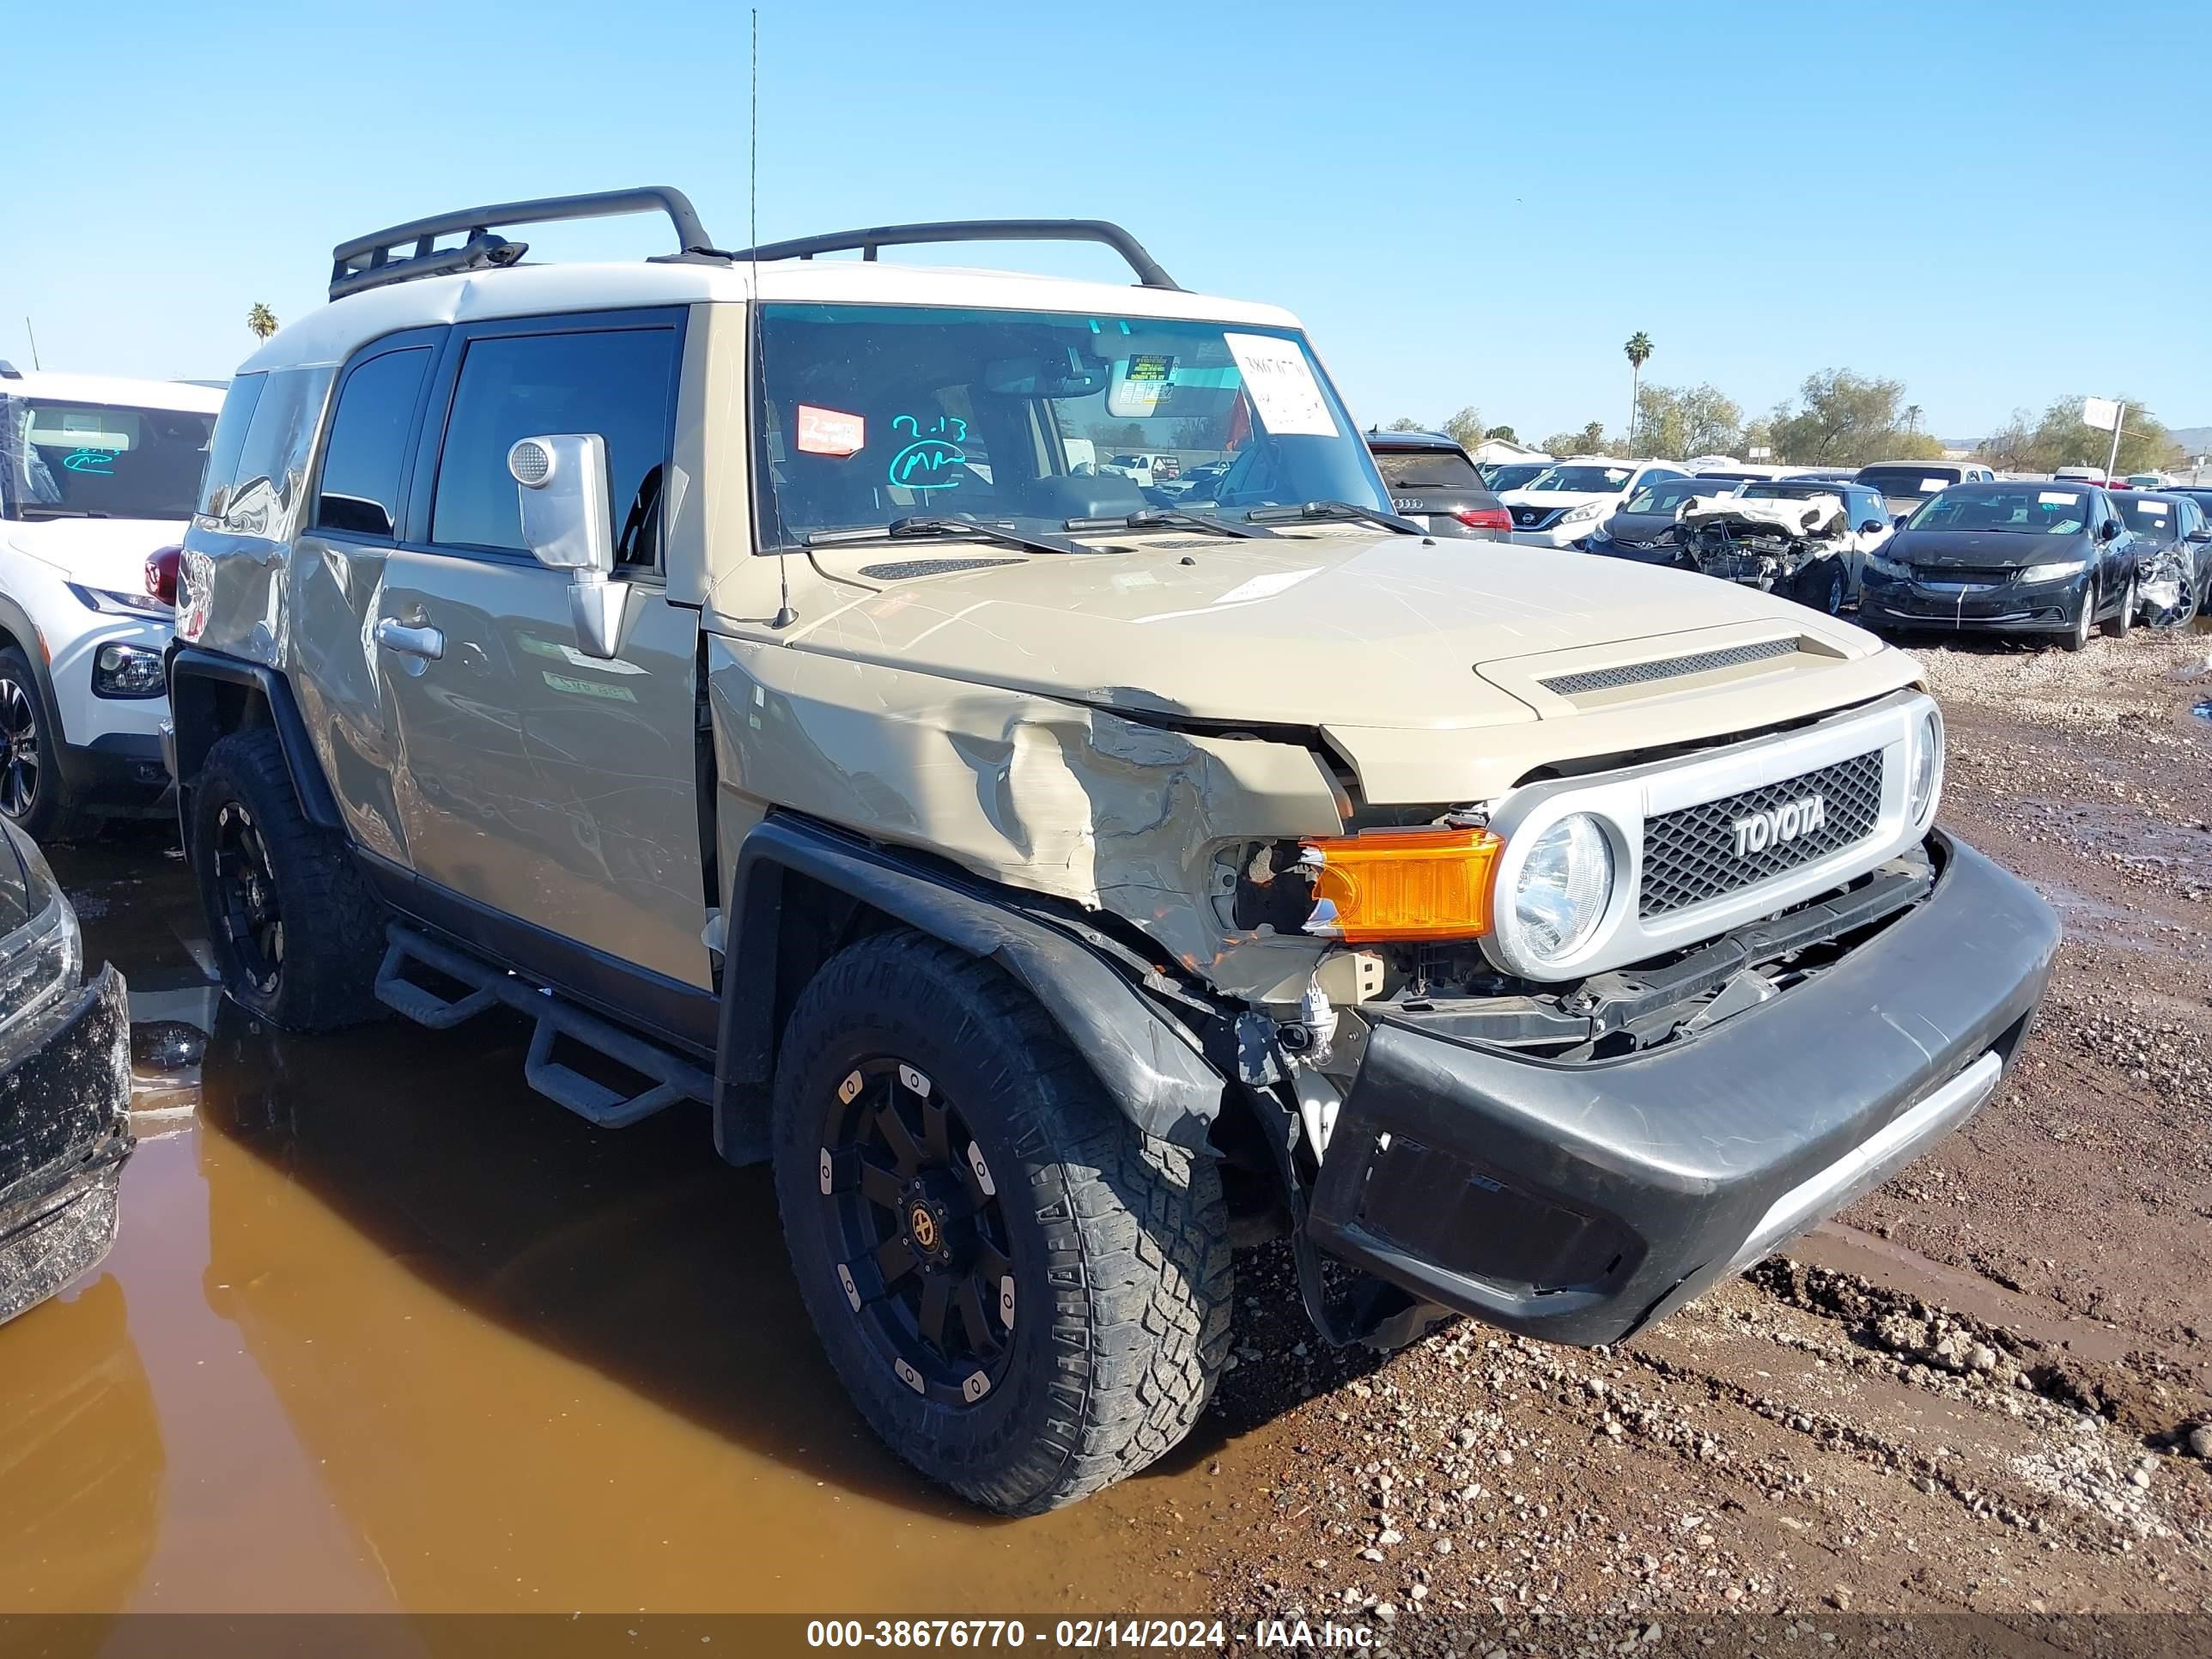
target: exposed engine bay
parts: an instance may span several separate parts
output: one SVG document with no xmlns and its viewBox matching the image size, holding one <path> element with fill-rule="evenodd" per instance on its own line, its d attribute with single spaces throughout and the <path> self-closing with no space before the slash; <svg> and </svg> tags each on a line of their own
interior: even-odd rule
<svg viewBox="0 0 2212 1659">
<path fill-rule="evenodd" d="M 1808 589 L 1808 568 L 1839 556 L 1848 548 L 1850 527 L 1844 503 L 1839 495 L 1818 495 L 1800 499 L 1721 499 L 1692 501 L 1684 510 L 1674 532 L 1682 562 L 1706 574 L 1771 592 L 1779 588 L 1790 596 Z M 1826 568 L 1812 574 L 1825 581 Z"/>
</svg>

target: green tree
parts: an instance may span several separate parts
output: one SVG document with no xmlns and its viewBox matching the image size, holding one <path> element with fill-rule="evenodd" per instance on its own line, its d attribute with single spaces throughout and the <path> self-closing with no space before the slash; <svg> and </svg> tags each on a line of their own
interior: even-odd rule
<svg viewBox="0 0 2212 1659">
<path fill-rule="evenodd" d="M 1405 432 L 1425 430 L 1422 422 L 1411 417 L 1402 416 L 1391 421 L 1384 429 L 1390 432 Z"/>
<path fill-rule="evenodd" d="M 1602 422 L 1593 420 L 1579 431 L 1555 433 L 1543 441 L 1542 449 L 1555 456 L 1566 456 L 1604 453 L 1607 447 Z"/>
<path fill-rule="evenodd" d="M 1659 459 L 1684 459 L 1698 455 L 1732 453 L 1742 436 L 1741 411 L 1734 401 L 1709 384 L 1682 389 L 1654 385 L 1638 389 L 1638 453 Z"/>
<path fill-rule="evenodd" d="M 1486 434 L 1478 410 L 1472 404 L 1462 408 L 1443 422 L 1442 429 L 1466 448 L 1471 449 L 1482 441 Z"/>
<path fill-rule="evenodd" d="M 1481 434 L 1485 439 L 1498 440 L 1511 442 L 1518 442 L 1515 428 L 1510 423 L 1489 428 Z"/>
<path fill-rule="evenodd" d="M 1653 354 L 1655 348 L 1647 334 L 1639 330 L 1623 346 L 1624 353 L 1632 366 L 1632 399 L 1627 443 L 1632 452 L 1636 443 L 1641 368 Z"/>
<path fill-rule="evenodd" d="M 2028 410 L 2017 408 L 2005 425 L 1982 440 L 1978 448 L 1981 455 L 1995 467 L 2008 471 L 2030 471 L 2047 469 L 2036 467 L 2033 457 L 2036 432 L 2035 416 Z"/>
<path fill-rule="evenodd" d="M 265 303 L 256 301 L 250 307 L 246 319 L 246 326 L 258 340 L 264 340 L 278 330 L 280 325 L 277 317 Z"/>
<path fill-rule="evenodd" d="M 1147 441 L 1146 428 L 1137 421 L 1119 423 L 1109 422 L 1094 424 L 1090 428 L 1090 434 L 1094 442 L 1103 448 L 1124 451 L 1142 449 Z"/>
<path fill-rule="evenodd" d="M 1801 387 L 1799 407 L 1779 406 L 1771 425 L 1776 459 L 1797 465 L 1856 465 L 1889 459 L 1939 459 L 1943 447 L 1935 438 L 1907 431 L 1902 418 L 1904 386 L 1900 381 L 1862 376 L 1849 370 L 1832 369 L 1808 376 Z"/>
<path fill-rule="evenodd" d="M 2070 394 L 2052 403 L 2030 429 L 2027 411 L 2016 411 L 2009 425 L 1984 441 L 1984 453 L 1997 446 L 2021 458 L 2008 465 L 2008 470 L 2048 471 L 2067 465 L 2105 466 L 2113 447 L 2111 430 L 2089 426 L 2081 419 L 2082 398 Z M 2182 459 L 2180 448 L 2161 422 L 2148 409 L 2131 402 L 2125 404 L 2115 470 L 2120 473 L 2157 471 L 2173 465 Z"/>
</svg>

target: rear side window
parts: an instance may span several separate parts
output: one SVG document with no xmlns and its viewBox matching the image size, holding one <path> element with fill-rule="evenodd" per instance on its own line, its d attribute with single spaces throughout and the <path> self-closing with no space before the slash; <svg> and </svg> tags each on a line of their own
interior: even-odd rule
<svg viewBox="0 0 2212 1659">
<path fill-rule="evenodd" d="M 202 487 L 202 497 L 198 511 L 204 516 L 220 517 L 225 498 L 235 481 L 238 465 L 267 378 L 264 374 L 237 376 L 229 388 L 215 428 Z"/>
<path fill-rule="evenodd" d="M 313 440 L 328 393 L 332 370 L 321 367 L 271 371 L 266 375 L 237 462 L 233 486 L 216 510 L 224 531 L 245 536 L 280 539 L 288 536 L 295 510 L 301 503 Z"/>
<path fill-rule="evenodd" d="M 1374 458 L 1386 481 L 1394 489 L 1479 489 L 1486 488 L 1471 461 L 1459 453 L 1438 450 L 1417 452 L 1379 453 Z"/>
<path fill-rule="evenodd" d="M 402 468 L 414 411 L 431 354 L 425 345 L 392 351 L 366 360 L 351 369 L 341 389 L 325 451 L 314 524 L 319 529 L 380 538 L 392 537 L 398 520 Z"/>
<path fill-rule="evenodd" d="M 430 537 L 435 544 L 525 552 L 515 484 L 507 468 L 507 450 L 523 436 L 595 433 L 605 440 L 610 474 L 608 496 L 620 559 L 626 564 L 650 566 L 656 562 L 658 504 L 667 456 L 668 427 L 676 362 L 676 333 L 672 328 L 641 328 L 476 337 L 470 342 L 461 366 L 438 466 Z"/>
</svg>

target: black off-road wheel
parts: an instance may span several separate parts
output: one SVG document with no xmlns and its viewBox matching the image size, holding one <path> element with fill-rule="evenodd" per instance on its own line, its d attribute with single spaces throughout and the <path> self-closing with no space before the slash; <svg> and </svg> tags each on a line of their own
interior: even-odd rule
<svg viewBox="0 0 2212 1659">
<path fill-rule="evenodd" d="M 1218 1170 L 1210 1158 L 1144 1134 L 1121 1115 L 1053 1024 L 999 969 L 921 935 L 902 932 L 872 936 L 833 957 L 803 993 L 787 1023 L 775 1081 L 774 1168 L 783 1228 L 804 1298 L 831 1364 L 866 1419 L 892 1450 L 969 1501 L 1009 1516 L 1039 1513 L 1074 1501 L 1148 1465 L 1184 1438 L 1205 1407 L 1228 1351 L 1232 1297 L 1231 1243 Z"/>
<path fill-rule="evenodd" d="M 210 750 L 194 791 L 191 858 L 226 989 L 243 1007 L 284 1029 L 305 1033 L 337 1029 L 380 1014 L 373 986 L 383 951 L 383 913 L 338 837 L 305 819 L 276 733 L 265 729 L 227 736 Z"/>
<path fill-rule="evenodd" d="M 2116 615 L 2100 624 L 2105 637 L 2116 640 L 2125 638 L 2132 629 L 2138 601 L 2138 578 L 2131 573 L 2121 598 L 2120 606 Z"/>
<path fill-rule="evenodd" d="M 59 734 L 32 663 L 20 648 L 10 647 L 0 650 L 0 812 L 39 842 L 66 841 L 90 832 L 95 821 L 74 805 L 58 764 Z"/>
</svg>

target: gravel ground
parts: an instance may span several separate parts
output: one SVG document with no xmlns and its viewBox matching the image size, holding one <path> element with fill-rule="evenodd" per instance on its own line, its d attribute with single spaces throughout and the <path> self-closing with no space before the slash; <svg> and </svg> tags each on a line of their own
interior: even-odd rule
<svg viewBox="0 0 2212 1659">
<path fill-rule="evenodd" d="M 2112 1635 L 2058 1617 L 2081 1613 L 2190 1614 L 2136 1630 L 2212 1638 L 2212 727 L 2187 711 L 2212 691 L 2212 635 L 2141 633 L 2081 652 L 1937 645 L 1921 653 L 1950 724 L 1946 824 L 2034 882 L 2068 928 L 2051 997 L 2008 1085 L 1973 1123 L 1814 1236 L 1618 1351 L 1559 1349 L 1461 1322 L 1386 1360 L 1326 1350 L 1305 1327 L 1279 1245 L 1241 1260 L 1239 1346 L 1210 1420 L 1211 1514 L 1164 1521 L 1164 1556 L 1243 1628 L 1270 1618 L 1368 1626 L 1404 1652 L 1711 1650 L 1716 1629 L 1777 1652 L 1851 1649 L 2084 1651 Z"/>
</svg>

